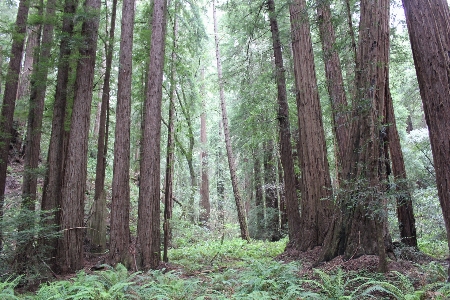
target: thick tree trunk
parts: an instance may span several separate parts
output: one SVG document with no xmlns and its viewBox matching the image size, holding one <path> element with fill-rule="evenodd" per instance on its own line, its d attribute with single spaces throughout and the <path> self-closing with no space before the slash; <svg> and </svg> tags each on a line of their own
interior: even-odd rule
<svg viewBox="0 0 450 300">
<path fill-rule="evenodd" d="M 364 0 L 361 4 L 361 15 L 357 65 L 356 84 L 358 93 L 353 105 L 353 111 L 351 129 L 351 147 L 343 167 L 345 180 L 342 184 L 343 192 L 340 196 L 342 214 L 332 226 L 333 230 L 328 236 L 324 246 L 324 259 L 330 259 L 340 254 L 344 254 L 347 259 L 367 254 L 380 255 L 379 271 L 386 271 L 386 264 L 385 253 L 390 247 L 391 240 L 387 230 L 387 221 L 385 215 L 386 170 L 385 165 L 385 127 L 386 121 L 383 115 L 385 102 L 384 101 L 388 72 L 389 38 L 389 0 L 374 1 Z"/>
<path fill-rule="evenodd" d="M 168 132 L 166 162 L 165 178 L 164 201 L 164 221 L 163 226 L 164 234 L 163 261 L 168 263 L 168 248 L 171 241 L 171 227 L 170 223 L 172 218 L 173 200 L 173 184 L 174 162 L 175 145 L 174 141 L 175 129 L 174 131 L 175 119 L 175 86 L 176 68 L 178 29 L 178 2 L 175 0 L 174 7 L 174 13 L 173 36 L 172 49 L 170 67 L 170 79 L 169 102 Z"/>
<path fill-rule="evenodd" d="M 102 252 L 106 249 L 106 227 L 107 207 L 105 189 L 104 191 L 105 181 L 106 161 L 108 146 L 109 124 L 108 120 L 109 112 L 110 90 L 110 84 L 115 35 L 116 12 L 117 8 L 117 0 L 113 0 L 112 4 L 109 39 L 105 46 L 106 58 L 106 62 L 101 101 L 101 107 L 97 148 L 97 159 L 95 183 L 94 200 L 93 208 L 88 231 L 88 237 L 93 251 Z"/>
<path fill-rule="evenodd" d="M 230 134 L 228 125 L 228 121 L 225 98 L 223 85 L 221 60 L 220 56 L 218 38 L 218 31 L 216 11 L 215 0 L 213 0 L 213 12 L 214 28 L 215 44 L 217 67 L 219 84 L 222 115 L 222 119 L 223 129 L 225 137 L 225 142 L 232 185 L 234 197 L 235 199 L 241 236 L 242 239 L 249 240 L 248 228 L 247 223 L 247 219 L 245 213 L 242 199 L 240 193 L 237 179 L 235 159 L 232 151 Z"/>
<path fill-rule="evenodd" d="M 154 269 L 158 266 L 161 258 L 160 243 L 160 155 L 161 121 L 162 84 L 163 78 L 165 43 L 166 19 L 166 0 L 155 0 L 154 4 L 152 20 L 152 29 L 148 86 L 144 106 L 143 127 L 141 150 L 140 173 L 141 179 L 139 193 L 137 238 L 136 251 L 136 258 L 138 268 L 143 270 Z"/>
<path fill-rule="evenodd" d="M 300 221 L 299 204 L 296 191 L 294 164 L 292 153 L 291 137 L 289 117 L 289 109 L 287 100 L 285 71 L 283 61 L 281 45 L 275 10 L 275 4 L 273 0 L 268 0 L 267 5 L 268 5 L 269 17 L 272 35 L 272 39 L 275 62 L 275 71 L 277 88 L 278 114 L 280 141 L 281 161 L 284 174 L 284 191 L 286 207 L 286 211 L 288 224 L 290 245 L 294 246 L 298 243 L 300 230 Z"/>
<path fill-rule="evenodd" d="M 74 92 L 75 92 L 72 113 L 70 132 L 70 137 L 68 143 L 66 163 L 62 188 L 61 219 L 61 224 L 63 235 L 58 244 L 57 254 L 59 270 L 63 273 L 69 273 L 79 270 L 83 267 L 84 213 L 84 200 L 86 188 L 89 123 L 91 108 L 93 83 L 95 66 L 99 20 L 100 0 L 87 0 L 84 5 L 85 12 L 89 12 L 88 16 L 83 23 L 81 34 L 85 40 L 84 46 L 79 49 L 81 55 L 77 65 L 77 73 Z"/>
<path fill-rule="evenodd" d="M 56 226 L 57 231 L 60 229 L 60 218 L 61 192 L 63 173 L 63 169 L 65 158 L 65 126 L 69 73 L 70 69 L 69 64 L 69 58 L 71 54 L 70 42 L 73 34 L 74 21 L 71 16 L 75 11 L 78 3 L 77 0 L 66 0 L 64 8 L 64 15 L 62 29 L 63 34 L 60 43 L 60 51 L 58 61 L 58 70 L 57 75 L 53 109 L 52 128 L 47 160 L 47 171 L 44 183 L 41 207 L 42 211 L 49 211 L 52 216 L 48 221 L 48 225 Z M 51 264 L 54 268 L 56 264 L 56 255 L 57 239 L 52 239 L 44 242 L 44 247 L 47 247 L 50 252 L 46 257 L 51 257 Z"/>
<path fill-rule="evenodd" d="M 131 96 L 132 70 L 132 53 L 134 21 L 135 15 L 135 0 L 124 0 L 122 7 L 121 38 L 120 42 L 119 63 L 116 117 L 116 122 L 121 125 L 115 127 L 115 133 L 113 175 L 110 226 L 110 246 L 109 259 L 112 264 L 121 263 L 130 268 L 132 264 L 131 255 L 129 251 L 130 241 L 130 229 L 129 225 L 130 203 L 130 138 Z"/>
<path fill-rule="evenodd" d="M 447 237 L 450 249 L 450 130 L 450 124 L 449 120 L 450 110 L 450 59 L 449 55 L 450 51 L 450 12 L 447 1 L 443 0 L 430 1 L 408 0 L 402 0 L 410 38 L 414 61 L 427 124 L 429 130 L 430 140 L 436 174 L 436 180 L 439 198 L 447 231 Z"/>
<path fill-rule="evenodd" d="M 338 53 L 336 47 L 336 41 L 334 29 L 331 18 L 331 12 L 329 2 L 319 0 L 317 3 L 317 16 L 320 34 L 327 85 L 329 95 L 332 109 L 333 131 L 336 143 L 336 151 L 335 155 L 338 174 L 338 183 L 343 174 L 339 170 L 342 165 L 348 149 L 349 132 L 348 111 L 348 105 L 345 92 L 341 66 Z"/>
<path fill-rule="evenodd" d="M 302 195 L 301 208 L 301 227 L 299 244 L 299 249 L 303 251 L 322 245 L 328 230 L 332 213 L 332 203 L 329 199 L 331 195 L 331 185 L 321 110 L 315 72 L 313 52 L 306 6 L 306 2 L 302 0 L 296 0 L 290 6 L 290 11 L 292 34 L 292 41 L 294 60 L 294 69 L 297 89 L 296 94 L 297 101 L 299 134 L 298 153 L 302 175 L 301 180 L 301 191 Z"/>
</svg>

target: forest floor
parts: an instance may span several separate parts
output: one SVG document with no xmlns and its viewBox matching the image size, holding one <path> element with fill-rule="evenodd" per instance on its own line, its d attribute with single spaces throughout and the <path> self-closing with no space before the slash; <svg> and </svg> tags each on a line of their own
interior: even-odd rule
<svg viewBox="0 0 450 300">
<path fill-rule="evenodd" d="M 277 242 L 253 241 L 249 243 L 229 235 L 224 239 L 216 234 L 196 226 L 181 224 L 174 232 L 175 239 L 173 248 L 169 250 L 169 263 L 161 263 L 158 270 L 131 273 L 120 265 L 112 268 L 105 264 L 107 255 L 86 254 L 85 267 L 80 273 L 63 276 L 52 276 L 37 280 L 23 276 L 16 280 L 0 282 L 0 299 L 211 299 L 382 299 L 450 299 L 450 286 L 444 283 L 447 279 L 447 263 L 444 259 L 434 258 L 412 248 L 397 246 L 394 250 L 395 258 L 388 261 L 389 272 L 383 274 L 377 273 L 378 256 L 363 256 L 345 261 L 341 255 L 330 261 L 319 263 L 320 246 L 304 253 L 294 250 L 285 250 L 287 239 Z M 8 170 L 8 177 L 6 185 L 6 197 L 20 199 L 22 161 L 13 161 Z M 31 290 L 22 289 L 14 290 L 20 281 L 31 282 L 41 282 Z"/>
</svg>

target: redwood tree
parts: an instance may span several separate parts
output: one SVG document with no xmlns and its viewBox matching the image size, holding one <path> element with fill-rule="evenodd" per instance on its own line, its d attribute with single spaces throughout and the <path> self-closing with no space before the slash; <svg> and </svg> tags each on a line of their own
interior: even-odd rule
<svg viewBox="0 0 450 300">
<path fill-rule="evenodd" d="M 94 198 L 92 213 L 89 224 L 88 235 L 92 248 L 90 250 L 102 252 L 106 249 L 106 221 L 107 207 L 105 189 L 105 182 L 106 160 L 108 147 L 109 115 L 110 87 L 111 74 L 114 45 L 115 26 L 116 20 L 117 0 L 113 0 L 112 4 L 109 34 L 109 38 L 105 44 L 105 50 L 106 56 L 105 69 L 101 99 L 99 126 L 97 145 L 97 160 L 95 177 Z"/>
<path fill-rule="evenodd" d="M 66 0 L 64 6 L 64 11 L 62 29 L 63 34 L 61 38 L 58 61 L 58 70 L 56 78 L 56 84 L 53 108 L 52 126 L 47 160 L 46 164 L 47 170 L 44 182 L 41 209 L 50 211 L 52 215 L 48 220 L 48 224 L 60 228 L 60 221 L 61 193 L 63 173 L 63 169 L 65 158 L 65 125 L 68 90 L 68 83 L 70 70 L 69 63 L 69 59 L 72 51 L 70 45 L 71 39 L 73 35 L 74 21 L 72 17 L 78 4 L 78 0 Z M 56 264 L 55 254 L 57 243 L 56 239 L 52 239 L 44 242 L 44 245 L 49 248 L 52 266 Z"/>
<path fill-rule="evenodd" d="M 115 128 L 114 158 L 113 167 L 113 172 L 110 226 L 110 244 L 109 259 L 112 264 L 121 263 L 128 267 L 131 267 L 131 253 L 129 252 L 130 240 L 129 214 L 130 210 L 130 138 L 131 96 L 132 70 L 132 58 L 131 54 L 133 49 L 133 35 L 135 11 L 135 0 L 123 0 L 122 9 L 121 36 L 120 42 L 118 82 L 117 93 L 116 124 L 121 124 Z"/>
<path fill-rule="evenodd" d="M 136 259 L 137 267 L 144 270 L 153 269 L 157 267 L 160 261 L 160 157 L 161 121 L 162 82 L 163 78 L 165 44 L 166 18 L 166 0 L 155 0 L 153 9 L 149 72 L 147 91 L 143 109 L 143 128 L 141 146 L 140 175 L 141 178 L 140 183 L 138 209 L 137 241 L 136 246 Z"/>
<path fill-rule="evenodd" d="M 450 249 L 450 162 L 450 124 L 449 120 L 450 110 L 450 54 L 450 11 L 447 1 L 443 0 L 430 1 L 408 0 L 402 0 L 403 4 L 411 45 L 426 121 L 428 127 L 436 177 L 437 189 L 447 231 L 447 237 Z"/>
<path fill-rule="evenodd" d="M 3 100 L 1 108 L 0 125 L 0 222 L 3 220 L 4 196 L 6 181 L 6 175 L 10 142 L 13 125 L 13 120 L 18 83 L 18 78 L 22 59 L 24 44 L 24 40 L 29 9 L 29 3 L 25 0 L 20 0 L 14 29 L 13 40 L 7 73 L 5 80 L 5 87 L 3 96 Z M 2 248 L 2 241 L 3 235 L 2 230 L 0 227 L 0 251 Z"/>
<path fill-rule="evenodd" d="M 338 196 L 341 203 L 341 213 L 340 218 L 334 219 L 333 227 L 328 236 L 323 249 L 324 259 L 330 259 L 340 254 L 344 254 L 345 258 L 354 258 L 365 254 L 380 255 L 380 271 L 386 271 L 385 257 L 386 247 L 390 245 L 390 237 L 387 233 L 387 224 L 384 205 L 386 186 L 385 152 L 386 120 L 384 115 L 385 95 L 387 80 L 389 41 L 389 0 L 372 1 L 368 0 L 361 1 L 360 32 L 357 56 L 357 71 L 356 76 L 357 98 L 353 101 L 351 130 L 350 149 L 344 163 L 343 169 L 344 179 L 342 186 L 343 192 Z"/>
<path fill-rule="evenodd" d="M 287 98 L 286 87 L 285 71 L 282 54 L 282 48 L 275 9 L 275 4 L 273 0 L 268 0 L 267 3 L 269 13 L 269 17 L 272 36 L 272 41 L 275 63 L 275 70 L 277 89 L 278 115 L 279 129 L 279 138 L 281 162 L 284 176 L 284 195 L 285 199 L 289 233 L 289 237 L 290 243 L 296 244 L 298 242 L 300 230 L 300 220 L 299 205 L 296 190 L 294 164 L 292 153 L 290 125 L 289 118 L 289 110 Z"/>
<path fill-rule="evenodd" d="M 88 139 L 90 115 L 97 44 L 99 21 L 100 0 L 86 0 L 84 7 L 85 13 L 87 14 L 82 26 L 81 34 L 84 39 L 84 45 L 79 49 L 80 55 L 77 66 L 77 72 L 74 90 L 75 91 L 67 153 L 62 190 L 61 215 L 62 236 L 59 242 L 57 250 L 57 262 L 60 272 L 67 273 L 79 270 L 83 267 L 84 213 L 84 200 L 86 188 L 87 166 Z"/>
<path fill-rule="evenodd" d="M 331 192 L 331 182 L 327 157 L 321 109 L 315 72 L 312 44 L 305 0 L 295 0 L 290 6 L 290 13 L 294 67 L 296 87 L 296 95 L 298 116 L 299 140 L 297 144 L 301 172 L 301 220 L 300 239 L 298 243 L 299 249 L 304 251 L 322 244 L 327 233 L 332 214 L 332 204 L 330 200 Z"/>
</svg>

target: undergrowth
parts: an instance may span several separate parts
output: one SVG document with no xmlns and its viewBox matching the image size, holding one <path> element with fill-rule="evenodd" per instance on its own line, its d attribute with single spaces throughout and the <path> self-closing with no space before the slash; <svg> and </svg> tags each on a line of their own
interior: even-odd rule
<svg viewBox="0 0 450 300">
<path fill-rule="evenodd" d="M 283 251 L 287 240 L 274 243 L 258 241 L 246 242 L 239 239 L 223 240 L 206 241 L 193 245 L 171 250 L 169 254 L 171 262 L 166 269 L 143 272 L 130 273 L 120 264 L 113 268 L 105 265 L 105 271 L 81 271 L 74 278 L 42 284 L 35 293 L 19 294 L 14 290 L 21 278 L 9 278 L 0 283 L 0 299 L 92 299 L 96 300 L 111 299 L 260 299 L 400 299 L 404 300 L 437 299 L 448 299 L 450 295 L 450 286 L 444 283 L 446 279 L 446 270 L 441 264 L 433 263 L 422 267 L 421 271 L 427 274 L 428 282 L 418 286 L 414 279 L 398 272 L 391 272 L 387 274 L 375 274 L 367 272 L 348 272 L 338 269 L 327 272 L 317 269 L 300 277 L 301 262 L 287 263 L 273 259 Z"/>
</svg>

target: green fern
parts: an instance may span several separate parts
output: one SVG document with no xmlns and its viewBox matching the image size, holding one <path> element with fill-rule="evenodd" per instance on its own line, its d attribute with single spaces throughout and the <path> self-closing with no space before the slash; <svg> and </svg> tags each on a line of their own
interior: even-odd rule
<svg viewBox="0 0 450 300">
<path fill-rule="evenodd" d="M 0 299 L 10 300 L 15 299 L 19 299 L 15 294 L 14 290 L 15 288 L 18 284 L 22 277 L 23 276 L 19 276 L 11 280 L 11 277 L 7 278 L 4 282 L 0 282 Z"/>
</svg>

